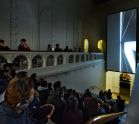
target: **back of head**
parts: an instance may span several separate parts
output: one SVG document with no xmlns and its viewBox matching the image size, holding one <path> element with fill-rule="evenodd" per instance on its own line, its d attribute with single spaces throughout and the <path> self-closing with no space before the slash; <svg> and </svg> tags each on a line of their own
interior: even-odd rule
<svg viewBox="0 0 139 124">
<path fill-rule="evenodd" d="M 17 73 L 17 77 L 20 79 L 26 79 L 27 77 L 27 72 L 25 71 L 21 71 Z"/>
<path fill-rule="evenodd" d="M 54 83 L 53 86 L 54 90 L 55 90 L 60 87 L 61 87 L 61 83 L 62 82 L 58 81 Z"/>
<path fill-rule="evenodd" d="M 23 38 L 19 41 L 24 42 L 26 42 L 26 40 L 27 39 Z"/>
<path fill-rule="evenodd" d="M 76 97 L 75 96 L 71 96 L 67 99 L 66 104 L 66 110 L 76 110 L 78 105 L 78 101 Z"/>
<path fill-rule="evenodd" d="M 63 88 L 59 88 L 61 87 L 58 88 L 54 91 L 56 96 L 61 97 L 62 96 L 64 92 Z"/>
<path fill-rule="evenodd" d="M 32 80 L 36 79 L 36 73 L 34 73 L 31 75 L 31 79 L 34 79 Z"/>
<path fill-rule="evenodd" d="M 32 85 L 31 80 L 27 79 L 23 81 L 22 82 L 22 86 L 20 86 L 21 80 L 18 78 L 17 77 L 13 78 L 9 83 L 5 94 L 5 103 L 11 108 L 16 110 L 18 105 L 19 108 L 19 104 L 21 105 L 23 101 L 23 99 L 24 99 L 28 100 L 30 96 L 31 88 L 32 90 Z M 23 85 L 23 89 L 22 87 Z"/>
<path fill-rule="evenodd" d="M 2 39 L 0 39 L 0 44 L 2 45 L 3 44 L 4 46 L 4 40 Z"/>
</svg>

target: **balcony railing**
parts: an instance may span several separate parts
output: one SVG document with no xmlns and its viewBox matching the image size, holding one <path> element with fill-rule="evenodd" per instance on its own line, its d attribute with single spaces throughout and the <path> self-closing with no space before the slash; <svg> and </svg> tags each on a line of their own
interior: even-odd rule
<svg viewBox="0 0 139 124">
<path fill-rule="evenodd" d="M 93 53 L 75 52 L 28 52 L 10 51 L 1 51 L 0 54 L 0 63 L 1 68 L 5 63 L 13 63 L 15 65 L 15 69 L 18 70 L 27 70 L 27 71 L 35 69 L 42 69 L 47 68 L 47 69 L 60 66 L 69 65 L 71 65 L 70 66 L 74 64 L 75 65 L 80 64 L 80 65 L 86 62 L 96 62 L 102 60 L 104 61 L 104 54 L 102 53 Z"/>
</svg>

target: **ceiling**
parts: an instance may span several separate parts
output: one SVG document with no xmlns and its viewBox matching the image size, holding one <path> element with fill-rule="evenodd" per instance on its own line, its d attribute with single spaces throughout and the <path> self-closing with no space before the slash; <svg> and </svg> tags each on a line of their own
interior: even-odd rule
<svg viewBox="0 0 139 124">
<path fill-rule="evenodd" d="M 115 1 L 116 0 L 94 0 L 92 1 L 96 4 L 103 4 L 103 3 Z"/>
</svg>

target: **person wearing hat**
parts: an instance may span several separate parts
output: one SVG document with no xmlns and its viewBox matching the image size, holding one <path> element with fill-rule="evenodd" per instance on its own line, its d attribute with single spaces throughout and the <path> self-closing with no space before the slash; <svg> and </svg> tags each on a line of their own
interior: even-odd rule
<svg viewBox="0 0 139 124">
<path fill-rule="evenodd" d="M 0 51 L 9 51 L 11 49 L 9 47 L 4 45 L 4 43 L 5 41 L 1 39 L 0 40 Z"/>
</svg>

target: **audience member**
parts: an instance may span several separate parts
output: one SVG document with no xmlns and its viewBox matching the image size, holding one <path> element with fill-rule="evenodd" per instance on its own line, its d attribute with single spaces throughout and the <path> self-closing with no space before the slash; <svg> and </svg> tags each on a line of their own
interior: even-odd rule
<svg viewBox="0 0 139 124">
<path fill-rule="evenodd" d="M 125 100 L 121 99 L 121 98 L 118 94 L 116 102 L 117 104 L 118 111 L 123 111 L 124 109 Z"/>
<path fill-rule="evenodd" d="M 0 104 L 3 100 L 4 102 L 4 96 L 6 89 L 6 88 L 8 84 L 8 82 L 4 74 L 4 71 L 2 70 L 0 70 Z"/>
<path fill-rule="evenodd" d="M 35 108 L 34 107 L 35 104 L 34 103 L 33 105 L 36 92 L 33 87 L 33 84 L 31 79 L 29 78 L 28 77 L 26 72 L 22 71 L 17 74 L 17 76 L 10 81 L 6 90 L 4 98 L 4 102 L 1 104 L 0 105 L 0 119 L 2 124 L 40 124 L 46 124 L 48 117 L 49 119 L 52 115 L 54 110 L 54 106 L 49 104 L 47 104 L 43 106 Z"/>
<path fill-rule="evenodd" d="M 84 114 L 84 121 L 86 121 L 97 115 L 98 115 L 98 103 L 96 99 L 92 97 L 85 97 L 84 102 L 84 108 L 83 112 Z"/>
<path fill-rule="evenodd" d="M 111 89 L 108 89 L 107 93 L 106 94 L 107 99 L 112 99 L 112 94 Z"/>
<path fill-rule="evenodd" d="M 86 89 L 85 94 L 84 92 L 83 98 L 90 97 L 92 96 L 90 91 L 88 90 L 90 89 Z"/>
<path fill-rule="evenodd" d="M 53 104 L 55 106 L 55 110 L 53 114 L 51 119 L 53 119 L 51 120 L 57 124 L 62 124 L 62 115 L 64 110 L 64 106 L 65 102 L 63 100 L 63 89 L 60 87 L 59 87 L 59 83 L 58 86 L 59 88 L 56 88 L 57 86 L 55 88 L 54 92 L 51 92 L 47 100 L 47 104 Z"/>
<path fill-rule="evenodd" d="M 30 47 L 27 45 L 26 41 L 27 40 L 23 38 L 23 39 L 20 40 L 20 43 L 18 47 L 18 51 L 31 51 Z"/>
<path fill-rule="evenodd" d="M 5 41 L 1 39 L 0 40 L 0 51 L 9 51 L 11 49 L 9 47 L 4 45 L 4 43 Z"/>
<path fill-rule="evenodd" d="M 16 73 L 15 70 L 14 65 L 11 63 L 7 63 L 3 65 L 3 69 L 4 73 L 5 76 L 7 81 L 9 81 L 13 78 L 14 78 Z"/>
<path fill-rule="evenodd" d="M 64 52 L 70 52 L 70 50 L 69 46 L 66 46 L 65 50 L 64 48 Z"/>
<path fill-rule="evenodd" d="M 36 77 L 36 73 L 33 73 L 30 78 L 32 79 L 34 86 L 34 88 L 36 91 L 39 85 L 39 81 L 37 81 Z"/>
<path fill-rule="evenodd" d="M 78 101 L 76 97 L 75 96 L 71 96 L 67 99 L 65 109 L 63 113 L 62 120 L 63 123 L 61 124 L 82 124 L 83 122 L 83 116 L 82 112 L 78 110 L 77 105 L 78 107 Z"/>
<path fill-rule="evenodd" d="M 48 52 L 52 52 L 52 45 L 50 44 L 48 44 L 47 50 Z"/>
<path fill-rule="evenodd" d="M 82 49 L 80 48 L 78 48 L 78 52 L 82 52 Z"/>
<path fill-rule="evenodd" d="M 61 49 L 59 44 L 56 44 L 55 50 L 53 51 L 58 52 L 62 52 L 62 49 Z"/>
</svg>

